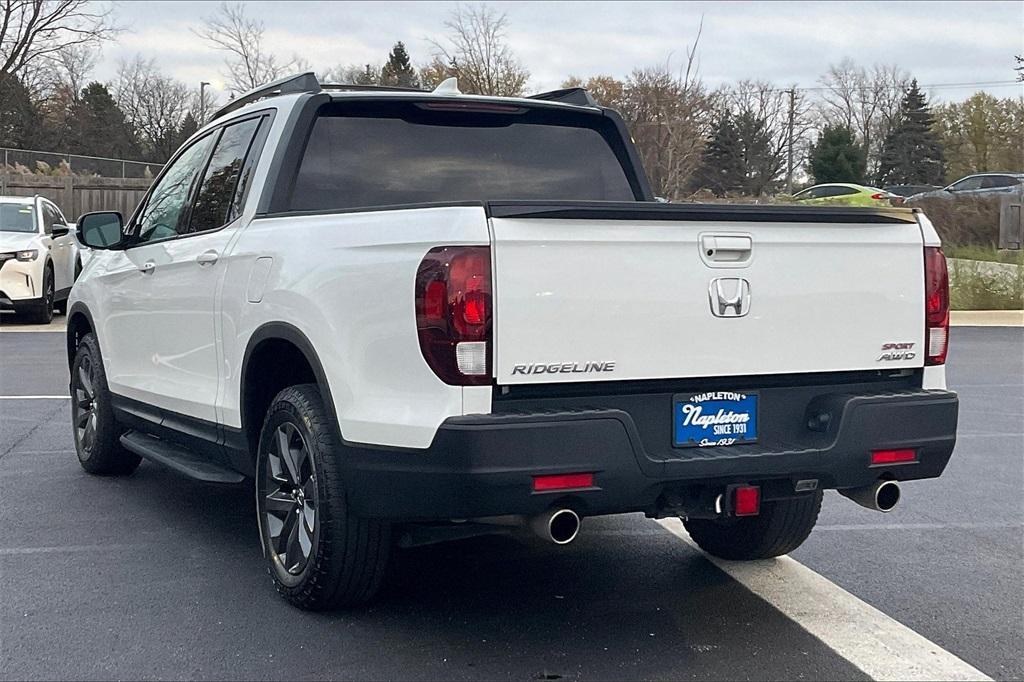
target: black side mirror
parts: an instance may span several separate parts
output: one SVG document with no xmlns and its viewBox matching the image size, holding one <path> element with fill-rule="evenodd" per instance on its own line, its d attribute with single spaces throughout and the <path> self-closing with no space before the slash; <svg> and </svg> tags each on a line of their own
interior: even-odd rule
<svg viewBox="0 0 1024 682">
<path fill-rule="evenodd" d="M 119 212 L 94 212 L 82 215 L 77 222 L 76 237 L 82 245 L 92 249 L 104 250 L 117 248 L 123 244 L 123 218 Z"/>
<path fill-rule="evenodd" d="M 54 224 L 51 229 L 51 238 L 57 238 L 65 236 L 70 233 L 70 229 L 67 225 L 61 224 Z"/>
</svg>

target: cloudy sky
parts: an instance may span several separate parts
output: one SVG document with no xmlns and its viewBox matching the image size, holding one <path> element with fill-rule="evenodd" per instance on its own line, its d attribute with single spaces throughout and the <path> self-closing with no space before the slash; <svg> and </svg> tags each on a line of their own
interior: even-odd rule
<svg viewBox="0 0 1024 682">
<path fill-rule="evenodd" d="M 508 17 L 508 40 L 531 74 L 530 92 L 556 88 L 567 74 L 626 76 L 635 67 L 672 61 L 679 64 L 703 16 L 704 28 L 699 50 L 701 76 L 712 86 L 745 78 L 765 79 L 780 85 L 814 86 L 827 65 L 848 57 L 861 64 L 894 63 L 904 67 L 924 85 L 999 83 L 994 85 L 928 88 L 934 98 L 956 101 L 981 88 L 1003 97 L 1022 94 L 1022 87 L 1013 85 L 1013 55 L 1024 53 L 1024 1 L 1006 2 L 488 2 Z M 443 23 L 454 2 L 265 2 L 247 2 L 249 13 L 265 21 L 269 47 L 284 56 L 303 55 L 317 70 L 341 64 L 382 63 L 395 40 L 404 41 L 415 63 L 426 62 L 432 54 L 428 38 L 443 36 Z M 116 14 L 130 30 L 104 49 L 96 75 L 105 81 L 113 77 L 119 60 L 138 55 L 155 58 L 165 71 L 187 82 L 209 81 L 222 88 L 223 55 L 211 49 L 190 31 L 218 8 L 215 2 L 118 2 Z"/>
</svg>

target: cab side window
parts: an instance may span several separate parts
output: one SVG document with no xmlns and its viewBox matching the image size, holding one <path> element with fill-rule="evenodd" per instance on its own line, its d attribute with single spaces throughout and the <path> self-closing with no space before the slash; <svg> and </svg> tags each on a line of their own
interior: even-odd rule
<svg viewBox="0 0 1024 682">
<path fill-rule="evenodd" d="M 187 231 L 190 200 L 197 181 L 205 165 L 206 159 L 215 139 L 216 135 L 208 135 L 193 143 L 170 166 L 151 191 L 144 208 L 139 215 L 136 225 L 136 243 L 142 243 L 174 237 Z"/>
<path fill-rule="evenodd" d="M 234 198 L 242 169 L 262 118 L 254 118 L 224 127 L 200 184 L 187 232 L 191 233 L 217 229 L 234 219 Z"/>
</svg>

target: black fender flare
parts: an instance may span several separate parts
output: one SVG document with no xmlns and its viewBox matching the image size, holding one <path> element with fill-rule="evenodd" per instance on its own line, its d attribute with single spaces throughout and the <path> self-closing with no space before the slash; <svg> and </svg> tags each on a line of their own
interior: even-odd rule
<svg viewBox="0 0 1024 682">
<path fill-rule="evenodd" d="M 78 340 L 75 334 L 75 325 L 71 322 L 79 315 L 83 316 L 88 323 L 90 329 L 99 343 L 99 336 L 91 312 L 86 304 L 82 301 L 76 301 L 68 310 L 66 316 L 67 321 L 66 342 L 69 371 L 73 363 L 75 355 L 77 351 Z"/>
<path fill-rule="evenodd" d="M 311 368 L 340 441 L 344 444 L 331 391 L 321 362 L 310 340 L 300 329 L 287 322 L 267 322 L 258 327 L 249 338 L 245 350 L 239 375 L 238 391 L 241 416 L 241 434 L 248 433 L 248 418 L 245 407 L 245 383 L 252 354 L 261 342 L 269 340 L 284 340 L 298 348 Z"/>
</svg>

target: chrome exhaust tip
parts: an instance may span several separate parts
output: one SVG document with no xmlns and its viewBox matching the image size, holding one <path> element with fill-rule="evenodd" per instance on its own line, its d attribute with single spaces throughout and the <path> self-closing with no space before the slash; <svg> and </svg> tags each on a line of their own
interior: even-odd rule
<svg viewBox="0 0 1024 682">
<path fill-rule="evenodd" d="M 842 495 L 866 508 L 885 513 L 891 511 L 899 502 L 901 495 L 900 486 L 894 481 L 879 481 L 872 485 L 859 488 L 844 489 L 837 491 Z"/>
<path fill-rule="evenodd" d="M 578 535 L 581 523 L 579 515 L 572 509 L 560 508 L 550 510 L 534 518 L 531 522 L 531 526 L 537 535 L 558 545 L 565 545 L 571 543 Z"/>
</svg>

